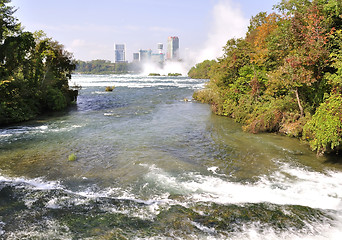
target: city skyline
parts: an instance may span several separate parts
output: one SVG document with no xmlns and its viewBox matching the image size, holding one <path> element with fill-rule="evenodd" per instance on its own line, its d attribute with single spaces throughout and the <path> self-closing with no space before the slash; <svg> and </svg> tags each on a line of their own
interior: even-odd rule
<svg viewBox="0 0 342 240">
<path fill-rule="evenodd" d="M 113 43 L 125 43 L 127 48 L 126 56 L 128 61 L 133 61 L 133 53 L 140 49 L 155 49 L 155 44 L 161 42 L 165 44 L 165 39 L 169 36 L 178 36 L 182 42 L 180 48 L 181 54 L 180 58 L 184 57 L 186 52 L 201 54 L 210 58 L 218 57 L 227 40 L 233 37 L 241 37 L 245 34 L 250 18 L 261 11 L 272 11 L 272 6 L 280 2 L 276 0 L 266 0 L 261 2 L 252 0 L 216 0 L 200 1 L 190 0 L 186 1 L 176 0 L 172 1 L 142 0 L 128 0 L 120 1 L 100 0 L 96 2 L 84 0 L 75 0 L 71 1 L 63 0 L 56 1 L 34 0 L 12 0 L 11 4 L 18 9 L 15 15 L 27 31 L 33 31 L 42 30 L 50 37 L 64 45 L 67 50 L 73 53 L 76 59 L 84 60 L 103 59 L 113 61 Z M 198 52 L 206 49 L 207 54 Z"/>
<path fill-rule="evenodd" d="M 156 48 L 157 52 L 156 53 L 151 49 L 139 49 L 139 52 L 133 52 L 133 60 L 131 61 L 138 62 L 144 62 L 148 61 L 157 63 L 161 63 L 165 61 L 165 60 L 172 61 L 176 61 L 180 60 L 179 49 L 179 38 L 176 36 L 169 36 L 167 40 L 167 46 L 166 53 L 164 53 L 164 44 L 159 42 L 160 43 L 156 43 Z"/>
</svg>

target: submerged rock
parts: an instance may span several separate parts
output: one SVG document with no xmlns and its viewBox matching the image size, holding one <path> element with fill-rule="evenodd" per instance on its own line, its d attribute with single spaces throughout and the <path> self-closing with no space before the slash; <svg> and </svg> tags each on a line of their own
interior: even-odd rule
<svg viewBox="0 0 342 240">
<path fill-rule="evenodd" d="M 71 161 L 76 161 L 77 158 L 75 154 L 73 153 L 69 155 L 68 160 Z"/>
</svg>

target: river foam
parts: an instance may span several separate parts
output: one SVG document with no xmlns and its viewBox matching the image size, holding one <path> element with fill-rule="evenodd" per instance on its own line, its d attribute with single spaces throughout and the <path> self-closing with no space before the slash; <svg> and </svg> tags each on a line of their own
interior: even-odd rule
<svg viewBox="0 0 342 240">
<path fill-rule="evenodd" d="M 325 211 L 336 220 L 333 222 L 307 222 L 308 234 L 298 233 L 296 229 L 289 229 L 285 232 L 279 232 L 271 227 L 264 226 L 261 228 L 260 223 L 256 222 L 244 225 L 243 231 L 239 231 L 231 235 L 230 239 L 297 239 L 315 239 L 319 240 L 328 239 L 340 239 L 342 236 L 341 226 L 342 221 L 342 173 L 331 171 L 320 173 L 299 167 L 293 167 L 288 164 L 281 163 L 281 169 L 270 176 L 263 176 L 255 183 L 246 183 L 244 184 L 232 181 L 227 177 L 215 176 L 218 167 L 209 167 L 207 172 L 213 172 L 214 175 L 205 175 L 195 172 L 176 177 L 153 165 L 142 165 L 149 168 L 149 173 L 145 176 L 149 182 L 153 179 L 158 187 L 173 194 L 180 194 L 187 196 L 185 201 L 173 200 L 169 204 L 178 204 L 189 207 L 196 203 L 206 203 L 210 204 L 215 203 L 228 206 L 232 204 L 244 207 L 245 204 L 256 204 L 261 203 L 274 204 L 280 206 L 304 206 Z M 194 226 L 204 232 L 215 232 L 215 228 L 209 228 L 198 223 L 194 222 Z M 203 237 L 203 239 L 227 239 L 226 235 L 221 237 Z M 284 208 L 284 213 L 289 214 L 286 209 Z M 203 216 L 205 213 L 198 212 Z"/>
<path fill-rule="evenodd" d="M 29 189 L 36 191 L 49 192 L 53 190 L 61 190 L 65 194 L 53 196 L 46 202 L 45 207 L 52 209 L 61 209 L 72 206 L 87 206 L 94 201 L 101 203 L 101 209 L 106 212 L 125 215 L 151 221 L 162 211 L 171 207 L 179 205 L 188 208 L 198 203 L 219 204 L 228 206 L 232 204 L 242 207 L 246 204 L 256 203 L 265 203 L 279 205 L 297 205 L 324 210 L 336 220 L 332 222 L 307 222 L 308 235 L 289 229 L 285 232 L 279 232 L 271 227 L 261 226 L 259 222 L 244 223 L 243 230 L 232 233 L 230 239 L 289 239 L 293 240 L 302 239 L 312 239 L 316 240 L 331 239 L 339 239 L 342 235 L 341 226 L 342 214 L 341 210 L 342 188 L 342 173 L 330 171 L 325 173 L 314 172 L 304 168 L 291 166 L 287 164 L 282 164 L 282 169 L 269 176 L 261 177 L 259 181 L 252 184 L 233 182 L 228 176 L 224 177 L 211 174 L 217 167 L 209 167 L 207 176 L 196 172 L 185 173 L 177 176 L 167 172 L 153 164 L 139 164 L 149 170 L 145 177 L 145 188 L 151 187 L 151 184 L 158 188 L 160 193 L 152 198 L 144 200 L 131 189 L 110 188 L 100 189 L 95 186 L 76 191 L 70 190 L 57 181 L 47 181 L 41 178 L 31 179 L 0 175 L 0 183 L 7 185 L 12 185 L 18 188 Z M 192 225 L 204 234 L 202 239 L 227 239 L 226 236 L 222 236 L 213 228 L 194 221 Z M 39 199 L 40 194 L 30 193 L 25 202 L 30 209 Z M 132 208 L 133 205 L 110 206 L 112 200 L 135 202 L 136 207 Z M 174 194 L 181 194 L 183 199 L 169 199 Z M 25 232 L 19 232 L 14 236 L 23 236 Z M 194 235 L 192 239 L 198 239 L 198 235 Z M 209 234 L 217 237 L 204 236 Z"/>
<path fill-rule="evenodd" d="M 128 75 L 124 77 L 113 75 L 80 75 L 74 75 L 71 82 L 69 84 L 71 86 L 75 85 L 83 87 L 100 87 L 113 86 L 117 87 L 140 88 L 146 88 L 157 87 L 161 88 L 168 87 L 184 88 L 197 89 L 202 89 L 206 80 L 191 79 L 186 77 L 176 77 L 172 78 L 165 76 L 148 76 L 132 75 Z"/>
<path fill-rule="evenodd" d="M 213 202 L 221 204 L 233 204 L 256 203 L 266 202 L 279 205 L 298 205 L 322 209 L 342 211 L 342 173 L 330 171 L 325 173 L 321 173 L 310 171 L 306 169 L 298 167 L 293 168 L 287 164 L 283 164 L 280 171 L 275 172 L 270 176 L 263 176 L 255 183 L 245 183 L 235 182 L 228 178 L 208 174 L 206 175 L 194 172 L 187 173 L 180 177 L 172 176 L 154 165 L 149 166 L 150 170 L 146 177 L 148 179 L 153 179 L 160 188 L 164 188 L 165 191 L 171 192 L 177 194 L 186 194 L 192 201 L 203 202 Z M 213 171 L 217 167 L 210 167 L 207 171 Z"/>
</svg>

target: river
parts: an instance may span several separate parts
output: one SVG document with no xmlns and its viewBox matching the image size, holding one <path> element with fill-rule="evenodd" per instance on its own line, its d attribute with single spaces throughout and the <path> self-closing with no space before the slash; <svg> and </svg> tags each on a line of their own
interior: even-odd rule
<svg viewBox="0 0 342 240">
<path fill-rule="evenodd" d="M 0 238 L 5 239 L 252 239 L 342 239 L 342 166 L 332 159 L 318 158 L 307 146 L 294 139 L 273 134 L 251 134 L 243 132 L 240 125 L 229 119 L 213 115 L 208 105 L 194 102 L 191 97 L 194 91 L 203 87 L 206 80 L 195 80 L 184 77 L 146 77 L 134 75 L 74 75 L 69 85 L 81 85 L 77 104 L 66 112 L 44 116 L 36 120 L 0 129 Z M 116 86 L 112 92 L 105 92 L 105 86 Z M 70 154 L 77 155 L 75 162 L 68 159 Z"/>
</svg>

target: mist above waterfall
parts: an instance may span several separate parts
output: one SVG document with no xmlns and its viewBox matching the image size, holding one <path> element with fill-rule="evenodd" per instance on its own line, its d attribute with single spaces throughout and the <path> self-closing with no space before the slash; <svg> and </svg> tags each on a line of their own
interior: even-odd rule
<svg viewBox="0 0 342 240">
<path fill-rule="evenodd" d="M 158 63 L 150 62 L 143 63 L 143 68 L 142 75 L 147 75 L 151 73 L 157 73 L 163 75 L 167 75 L 170 73 L 179 73 L 183 75 L 184 76 L 186 76 L 190 68 L 187 66 L 185 62 L 173 61 L 167 61 L 162 64 L 162 65 Z"/>
<path fill-rule="evenodd" d="M 189 49 L 186 53 L 183 53 L 182 62 L 165 62 L 163 66 L 151 62 L 143 65 L 143 75 L 147 75 L 150 73 L 158 73 L 162 75 L 166 75 L 169 73 L 181 73 L 182 75 L 186 75 L 192 66 L 205 60 L 209 60 L 216 59 L 222 56 L 223 52 L 223 48 L 229 39 L 243 37 L 246 32 L 249 20 L 244 17 L 239 5 L 230 0 L 219 0 L 212 10 L 211 13 L 210 27 L 207 34 L 207 38 L 200 49 Z"/>
<path fill-rule="evenodd" d="M 244 18 L 241 10 L 238 5 L 231 0 L 221 0 L 212 8 L 212 17 L 211 26 L 207 36 L 207 39 L 202 50 L 201 50 L 195 54 L 196 63 L 201 62 L 208 59 L 210 60 L 215 59 L 222 56 L 223 52 L 223 48 L 228 40 L 232 38 L 237 38 L 242 37 L 245 35 L 249 21 L 248 19 Z"/>
</svg>

